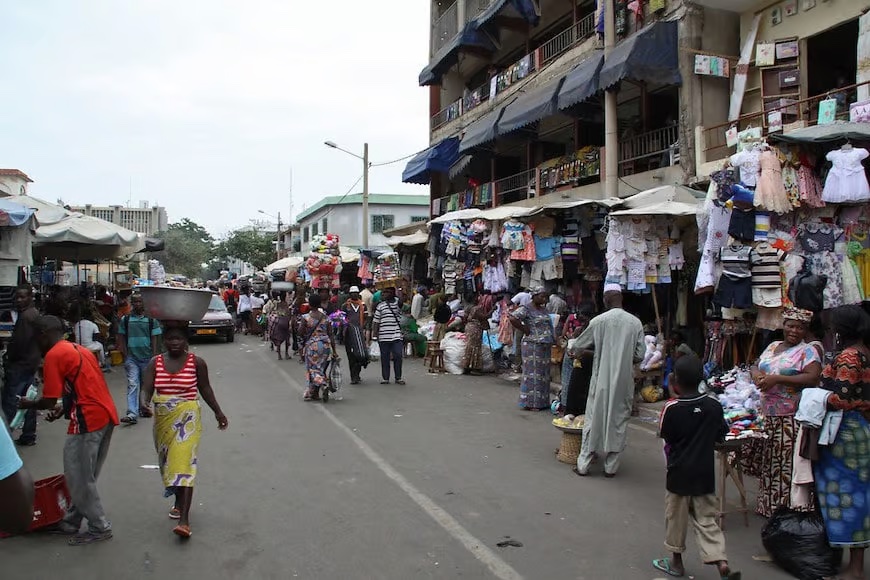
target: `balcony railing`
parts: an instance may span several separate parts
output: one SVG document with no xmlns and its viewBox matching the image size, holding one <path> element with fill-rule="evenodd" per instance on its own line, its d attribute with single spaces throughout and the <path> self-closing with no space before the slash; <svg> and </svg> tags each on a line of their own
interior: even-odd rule
<svg viewBox="0 0 870 580">
<path fill-rule="evenodd" d="M 457 118 L 463 114 L 463 100 L 461 99 L 452 103 L 433 116 L 431 120 L 432 130 L 434 130 L 451 121 Z"/>
<path fill-rule="evenodd" d="M 526 199 L 534 197 L 535 193 L 536 174 L 538 170 L 537 169 L 528 170 L 497 180 L 493 184 L 495 198 L 499 204 Z"/>
<path fill-rule="evenodd" d="M 466 22 L 470 22 L 476 18 L 492 4 L 494 0 L 464 0 L 466 3 Z"/>
<path fill-rule="evenodd" d="M 822 100 L 835 97 L 839 94 L 854 95 L 859 87 L 870 85 L 870 81 L 865 81 L 852 85 L 843 87 L 818 95 L 799 100 L 788 100 L 784 99 L 778 103 L 767 103 L 764 110 L 740 116 L 737 120 L 705 128 L 702 135 L 702 147 L 709 162 L 724 158 L 729 152 L 725 132 L 733 126 L 740 131 L 750 127 L 761 127 L 763 133 L 767 135 L 768 127 L 768 114 L 774 111 L 780 111 L 784 130 L 815 125 L 818 123 L 818 116 L 819 104 Z M 855 99 L 850 99 L 845 108 L 839 104 L 836 113 L 836 120 L 849 120 L 850 111 L 848 107 Z"/>
<path fill-rule="evenodd" d="M 433 25 L 432 32 L 432 53 L 434 54 L 450 41 L 459 32 L 458 13 L 458 2 L 464 0 L 458 0 L 447 8 Z"/>
<path fill-rule="evenodd" d="M 676 124 L 667 127 L 620 140 L 619 146 L 620 156 L 620 173 L 625 175 L 672 165 L 679 159 L 679 128 Z"/>
<path fill-rule="evenodd" d="M 540 66 L 548 63 L 566 52 L 575 45 L 583 42 L 594 35 L 595 31 L 595 14 L 591 13 L 575 24 L 542 45 L 538 50 L 538 59 Z"/>
</svg>

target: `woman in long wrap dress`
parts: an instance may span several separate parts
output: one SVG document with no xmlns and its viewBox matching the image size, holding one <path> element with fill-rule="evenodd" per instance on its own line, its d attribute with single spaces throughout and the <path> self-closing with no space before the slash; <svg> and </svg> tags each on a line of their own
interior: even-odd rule
<svg viewBox="0 0 870 580">
<path fill-rule="evenodd" d="M 532 302 L 527 306 L 521 306 L 512 312 L 511 321 L 515 328 L 522 332 L 522 378 L 519 401 L 519 405 L 523 410 L 537 411 L 550 408 L 550 380 L 551 350 L 555 340 L 553 323 L 546 308 L 549 294 L 541 288 L 532 289 Z"/>
</svg>

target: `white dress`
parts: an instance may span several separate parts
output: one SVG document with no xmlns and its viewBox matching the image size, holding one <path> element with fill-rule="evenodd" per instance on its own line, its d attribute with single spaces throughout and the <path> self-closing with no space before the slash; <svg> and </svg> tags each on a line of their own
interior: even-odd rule
<svg viewBox="0 0 870 580">
<path fill-rule="evenodd" d="M 846 203 L 866 201 L 870 200 L 870 188 L 862 162 L 870 155 L 866 149 L 860 148 L 854 148 L 850 150 L 837 149 L 829 152 L 826 157 L 833 165 L 827 176 L 822 196 L 822 200 L 829 203 Z"/>
<path fill-rule="evenodd" d="M 760 150 L 756 148 L 751 148 L 735 154 L 730 157 L 730 162 L 732 166 L 739 167 L 740 171 L 739 173 L 741 182 L 747 187 L 753 188 L 756 187 L 757 182 L 760 171 L 760 158 L 761 154 Z"/>
</svg>

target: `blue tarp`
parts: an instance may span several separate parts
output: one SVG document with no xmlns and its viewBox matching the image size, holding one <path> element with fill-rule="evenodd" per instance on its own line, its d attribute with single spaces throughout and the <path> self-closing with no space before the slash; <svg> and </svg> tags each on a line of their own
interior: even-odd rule
<svg viewBox="0 0 870 580">
<path fill-rule="evenodd" d="M 605 91 L 625 79 L 673 85 L 681 84 L 678 59 L 678 22 L 657 22 L 646 27 L 619 43 L 607 57 L 599 75 L 599 88 Z"/>
<path fill-rule="evenodd" d="M 478 29 L 484 26 L 503 10 L 509 6 L 514 8 L 519 15 L 533 26 L 537 26 L 539 22 L 540 18 L 535 8 L 533 0 L 495 0 L 492 4 L 477 17 L 474 21 Z"/>
<path fill-rule="evenodd" d="M 430 183 L 432 172 L 447 173 L 451 167 L 459 158 L 458 150 L 460 141 L 458 137 L 451 137 L 417 154 L 407 163 L 402 175 L 402 182 L 426 185 Z"/>
<path fill-rule="evenodd" d="M 526 93 L 520 93 L 518 97 L 507 105 L 498 123 L 497 136 L 505 135 L 557 113 L 556 100 L 565 77 L 561 77 L 543 86 Z"/>
<path fill-rule="evenodd" d="M 497 136 L 497 126 L 502 114 L 504 111 L 504 107 L 499 107 L 486 114 L 469 125 L 466 129 L 459 146 L 459 153 L 463 154 L 474 148 L 478 147 L 494 140 Z"/>
<path fill-rule="evenodd" d="M 459 52 L 464 48 L 473 47 L 495 52 L 496 48 L 489 36 L 477 29 L 474 22 L 469 22 L 459 33 L 439 50 L 433 57 L 429 65 L 422 70 L 419 76 L 419 86 L 425 86 L 439 83 L 443 74 L 454 64 L 458 61 Z"/>
<path fill-rule="evenodd" d="M 17 227 L 26 224 L 34 214 L 34 210 L 30 208 L 7 199 L 0 198 L 0 226 L 10 226 Z"/>
<path fill-rule="evenodd" d="M 598 92 L 599 84 L 599 75 L 604 62 L 603 53 L 597 52 L 579 64 L 567 74 L 558 95 L 557 104 L 559 110 L 565 109 L 587 100 Z"/>
</svg>

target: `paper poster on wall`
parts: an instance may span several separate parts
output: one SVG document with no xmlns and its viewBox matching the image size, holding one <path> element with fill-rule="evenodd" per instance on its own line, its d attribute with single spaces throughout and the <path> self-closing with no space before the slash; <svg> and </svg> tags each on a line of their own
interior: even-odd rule
<svg viewBox="0 0 870 580">
<path fill-rule="evenodd" d="M 802 0 L 801 6 L 804 11 L 808 11 L 815 7 L 816 5 L 816 0 Z"/>
<path fill-rule="evenodd" d="M 782 12 L 782 8 L 779 6 L 775 6 L 771 11 L 770 15 L 771 21 L 771 25 L 774 26 L 781 24 L 783 16 Z"/>
<path fill-rule="evenodd" d="M 775 63 L 775 47 L 774 43 L 758 43 L 756 47 L 756 67 L 769 66 L 773 66 Z"/>
<path fill-rule="evenodd" d="M 782 121 L 782 112 L 778 110 L 774 111 L 770 111 L 767 116 L 768 124 L 768 132 L 771 133 L 777 132 L 781 132 L 783 128 Z"/>
<path fill-rule="evenodd" d="M 776 43 L 776 60 L 788 60 L 797 58 L 799 55 L 799 45 L 797 41 L 788 41 Z"/>
<path fill-rule="evenodd" d="M 490 97 L 488 98 L 492 99 L 493 96 L 497 94 L 498 80 L 498 76 L 496 75 L 491 78 L 490 91 Z"/>
<path fill-rule="evenodd" d="M 797 0 L 787 0 L 784 5 L 784 11 L 786 16 L 792 16 L 796 15 L 798 11 Z"/>
<path fill-rule="evenodd" d="M 704 75 L 711 75 L 711 57 L 704 55 L 695 55 L 695 61 L 694 70 L 695 74 Z"/>
<path fill-rule="evenodd" d="M 818 125 L 832 124 L 835 120 L 836 116 L 836 107 L 837 103 L 836 99 L 825 99 L 819 103 L 818 118 Z"/>
<path fill-rule="evenodd" d="M 736 126 L 732 126 L 725 132 L 726 142 L 727 147 L 734 147 L 739 143 L 738 135 L 738 131 Z"/>
</svg>

